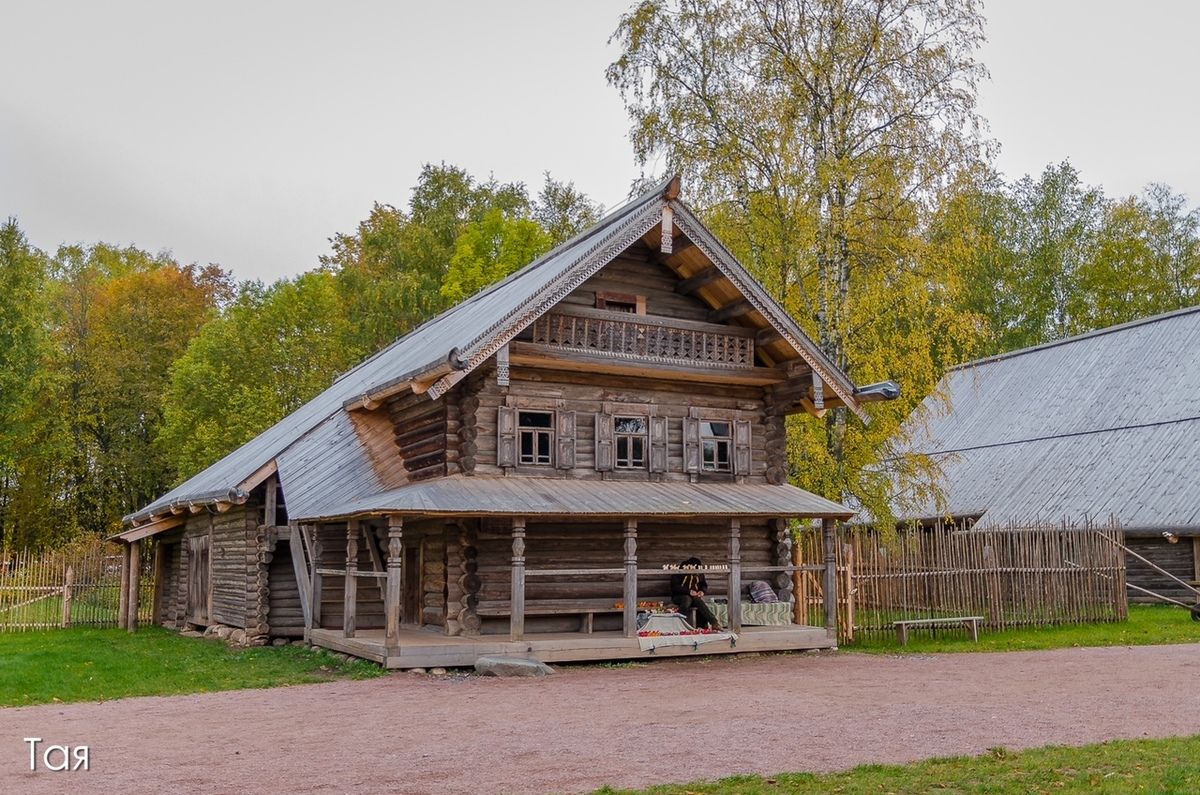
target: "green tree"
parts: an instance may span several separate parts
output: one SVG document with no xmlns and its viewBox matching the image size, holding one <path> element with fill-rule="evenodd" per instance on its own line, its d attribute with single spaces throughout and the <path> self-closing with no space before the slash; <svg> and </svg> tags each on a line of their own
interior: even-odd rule
<svg viewBox="0 0 1200 795">
<path fill-rule="evenodd" d="M 553 246 L 557 246 L 596 223 L 603 213 L 603 208 L 577 189 L 573 183 L 554 180 L 549 172 L 545 172 L 543 186 L 533 206 L 532 217 L 548 234 Z"/>
<path fill-rule="evenodd" d="M 516 216 L 526 216 L 530 204 L 523 185 L 498 183 L 495 179 L 480 183 L 460 168 L 444 165 L 426 165 L 422 170 L 406 211 L 389 205 L 376 204 L 371 213 L 353 234 L 339 234 L 332 239 L 333 254 L 322 258 L 323 267 L 337 274 L 338 291 L 350 321 L 343 344 L 359 356 L 371 354 L 449 306 L 441 291 L 460 232 L 469 224 L 480 222 L 488 210 L 497 209 Z"/>
<path fill-rule="evenodd" d="M 919 228 L 942 189 L 964 171 L 975 168 L 984 151 L 975 106 L 975 84 L 986 73 L 974 56 L 983 39 L 983 18 L 975 0 L 817 0 L 798 4 L 787 0 L 645 0 L 623 17 L 614 36 L 623 51 L 607 72 L 610 82 L 621 91 L 632 120 L 634 150 L 644 164 L 662 157 L 670 169 L 680 171 L 710 221 L 760 279 L 806 327 L 835 362 L 860 382 L 903 375 L 906 399 L 871 409 L 877 421 L 869 428 L 847 422 L 845 409 L 831 411 L 823 424 L 798 422 L 792 429 L 793 475 L 804 485 L 835 498 L 854 496 L 879 515 L 888 516 L 889 480 L 870 469 L 909 410 L 937 381 L 946 357 L 954 358 L 972 347 L 978 328 L 957 314 L 957 276 L 928 270 Z"/>
<path fill-rule="evenodd" d="M 552 245 L 551 236 L 534 220 L 523 217 L 511 217 L 498 207 L 490 210 L 478 221 L 467 224 L 458 235 L 449 268 L 440 290 L 442 298 L 450 305 L 466 299 L 485 287 L 519 269 L 550 249 Z"/>
<path fill-rule="evenodd" d="M 14 218 L 9 218 L 0 228 L 0 548 L 9 545 L 26 546 L 30 539 L 24 528 L 23 513 L 20 509 L 39 478 L 34 465 L 34 439 L 44 431 L 46 415 L 40 405 L 41 393 L 46 386 L 43 370 L 50 352 L 45 297 L 48 263 L 44 254 L 31 246 Z"/>
<path fill-rule="evenodd" d="M 353 363 L 353 355 L 342 345 L 348 322 L 343 311 L 335 275 L 319 270 L 266 287 L 254 281 L 243 285 L 236 300 L 221 316 L 207 323 L 172 368 L 163 423 L 156 442 L 182 481 L 248 441 L 316 395 Z"/>
</svg>

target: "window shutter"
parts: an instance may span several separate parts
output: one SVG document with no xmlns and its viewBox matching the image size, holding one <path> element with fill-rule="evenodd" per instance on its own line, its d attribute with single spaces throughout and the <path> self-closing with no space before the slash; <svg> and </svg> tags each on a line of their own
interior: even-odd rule
<svg viewBox="0 0 1200 795">
<path fill-rule="evenodd" d="M 613 470 L 614 454 L 614 435 L 613 418 L 612 414 L 596 413 L 595 418 L 595 470 L 600 471 L 609 471 Z"/>
<path fill-rule="evenodd" d="M 700 449 L 699 430 L 700 422 L 698 418 L 683 418 L 683 435 L 684 471 L 689 473 L 700 472 Z"/>
<path fill-rule="evenodd" d="M 649 468 L 651 473 L 663 473 L 668 471 L 668 442 L 667 417 L 651 416 L 649 420 L 650 442 L 650 453 Z"/>
<path fill-rule="evenodd" d="M 556 465 L 558 469 L 571 469 L 575 468 L 576 452 L 576 414 L 572 411 L 557 411 L 557 454 Z"/>
<path fill-rule="evenodd" d="M 734 473 L 740 475 L 749 475 L 751 467 L 751 422 L 747 420 L 735 420 L 734 425 L 734 456 L 733 465 Z"/>
<path fill-rule="evenodd" d="M 498 408 L 497 425 L 498 432 L 497 447 L 497 466 L 510 467 L 516 466 L 516 446 L 517 408 L 501 406 Z"/>
</svg>

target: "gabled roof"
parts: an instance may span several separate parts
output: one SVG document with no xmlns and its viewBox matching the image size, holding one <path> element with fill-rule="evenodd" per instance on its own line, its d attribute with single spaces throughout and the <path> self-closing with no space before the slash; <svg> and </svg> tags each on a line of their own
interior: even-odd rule
<svg viewBox="0 0 1200 795">
<path fill-rule="evenodd" d="M 958 517 L 979 516 L 977 523 L 987 525 L 1037 521 L 1054 522 L 1115 518 L 1129 529 L 1200 528 L 1200 379 L 1200 307 L 1193 307 L 962 365 L 950 371 L 905 427 L 914 434 L 906 449 L 932 455 L 942 470 L 946 510 L 939 512 L 933 503 L 903 512 L 910 518 L 928 518 L 947 513 Z M 947 411 L 935 395 L 944 395 L 950 403 Z"/>
<path fill-rule="evenodd" d="M 685 206 L 674 197 L 678 182 L 670 178 L 601 219 L 597 224 L 499 282 L 432 319 L 338 378 L 327 390 L 250 441 L 142 509 L 124 518 L 127 523 L 138 523 L 186 505 L 243 500 L 252 488 L 278 470 L 292 519 L 320 515 L 323 503 L 338 493 L 340 498 L 379 491 L 382 487 L 371 470 L 369 454 L 355 436 L 345 412 L 356 406 L 369 406 L 391 394 L 410 389 L 436 399 L 468 373 L 486 361 L 536 319 L 662 221 L 663 206 L 671 206 L 677 224 L 847 406 L 867 419 L 856 399 L 854 385 Z M 337 488 L 311 489 L 333 479 Z"/>
</svg>

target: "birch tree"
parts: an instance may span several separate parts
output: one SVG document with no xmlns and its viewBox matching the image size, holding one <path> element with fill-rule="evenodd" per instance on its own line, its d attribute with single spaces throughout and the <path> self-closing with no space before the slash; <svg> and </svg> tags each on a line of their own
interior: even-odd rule
<svg viewBox="0 0 1200 795">
<path fill-rule="evenodd" d="M 983 40 L 983 18 L 976 0 L 645 0 L 623 17 L 613 37 L 622 52 L 606 73 L 623 98 L 632 121 L 631 142 L 643 164 L 683 173 L 690 195 L 741 258 L 809 330 L 830 357 L 859 382 L 899 376 L 907 393 L 905 400 L 871 409 L 877 420 L 870 429 L 849 422 L 844 408 L 830 412 L 819 431 L 807 422 L 793 428 L 793 473 L 802 484 L 836 498 L 854 496 L 877 513 L 888 515 L 888 479 L 871 467 L 904 416 L 937 381 L 943 360 L 959 358 L 978 334 L 978 324 L 953 311 L 950 293 L 959 288 L 951 262 L 938 263 L 939 271 L 923 260 L 920 227 L 941 191 L 986 154 L 975 103 L 976 83 L 987 74 L 974 55 Z"/>
</svg>

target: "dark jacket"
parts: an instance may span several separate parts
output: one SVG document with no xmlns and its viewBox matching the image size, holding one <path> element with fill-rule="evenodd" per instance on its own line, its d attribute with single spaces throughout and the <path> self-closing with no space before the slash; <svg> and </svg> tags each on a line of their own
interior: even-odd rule
<svg viewBox="0 0 1200 795">
<path fill-rule="evenodd" d="M 708 586 L 704 575 L 700 573 L 689 572 L 685 571 L 672 575 L 670 585 L 672 597 L 681 597 L 690 595 L 690 591 L 697 590 L 708 593 Z"/>
</svg>

